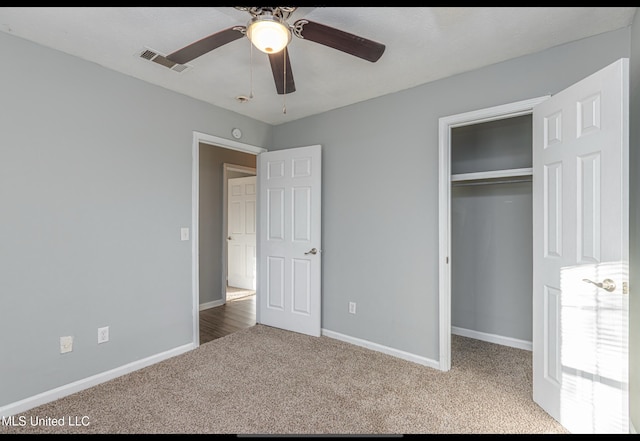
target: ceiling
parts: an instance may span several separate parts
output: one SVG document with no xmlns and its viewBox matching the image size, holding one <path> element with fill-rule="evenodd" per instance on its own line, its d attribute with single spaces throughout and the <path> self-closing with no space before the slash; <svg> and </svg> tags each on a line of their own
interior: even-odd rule
<svg viewBox="0 0 640 441">
<path fill-rule="evenodd" d="M 303 18 L 385 44 L 387 48 L 381 58 L 373 63 L 311 41 L 293 37 L 288 49 L 296 91 L 286 95 L 278 95 L 267 55 L 251 47 L 246 37 L 230 42 L 187 63 L 180 72 L 141 57 L 145 49 L 165 56 L 202 38 L 232 26 L 247 25 L 250 14 L 232 7 L 0 7 L 0 31 L 8 33 L 70 54 L 142 80 L 270 124 L 275 125 L 331 110 L 558 45 L 631 25 L 636 7 L 299 7 L 288 20 L 289 24 Z M 253 97 L 243 102 L 236 97 L 249 97 L 252 91 Z"/>
</svg>

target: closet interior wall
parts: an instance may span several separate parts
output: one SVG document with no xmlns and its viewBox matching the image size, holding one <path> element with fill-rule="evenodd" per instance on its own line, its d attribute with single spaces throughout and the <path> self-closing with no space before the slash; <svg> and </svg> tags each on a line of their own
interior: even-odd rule
<svg viewBox="0 0 640 441">
<path fill-rule="evenodd" d="M 532 341 L 532 179 L 530 168 L 532 164 L 532 117 L 528 114 L 453 128 L 451 132 L 451 317 L 452 333 L 490 341 L 512 339 L 528 343 Z"/>
</svg>

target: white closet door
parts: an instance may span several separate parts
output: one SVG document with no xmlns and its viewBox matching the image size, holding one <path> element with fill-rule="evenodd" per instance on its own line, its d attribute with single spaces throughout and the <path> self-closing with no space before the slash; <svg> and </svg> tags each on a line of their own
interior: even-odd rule
<svg viewBox="0 0 640 441">
<path fill-rule="evenodd" d="M 628 59 L 621 59 L 534 107 L 534 183 L 533 192 L 534 208 L 533 399 L 546 411 L 573 433 L 629 433 L 628 396 L 628 295 L 625 288 L 628 278 Z"/>
</svg>

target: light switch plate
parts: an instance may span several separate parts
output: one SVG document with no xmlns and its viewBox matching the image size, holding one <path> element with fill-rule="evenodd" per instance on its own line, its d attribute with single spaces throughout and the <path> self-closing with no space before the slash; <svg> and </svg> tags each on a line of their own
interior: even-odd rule
<svg viewBox="0 0 640 441">
<path fill-rule="evenodd" d="M 180 231 L 181 233 L 181 240 L 184 241 L 188 241 L 189 239 L 189 228 L 187 227 L 182 227 Z"/>
</svg>

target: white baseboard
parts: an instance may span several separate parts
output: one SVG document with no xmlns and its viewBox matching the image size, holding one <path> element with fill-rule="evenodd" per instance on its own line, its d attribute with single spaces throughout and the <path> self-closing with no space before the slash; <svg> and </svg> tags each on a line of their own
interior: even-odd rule
<svg viewBox="0 0 640 441">
<path fill-rule="evenodd" d="M 140 369 L 173 357 L 189 351 L 197 347 L 191 343 L 124 365 L 114 369 L 79 380 L 13 403 L 0 407 L 0 417 L 6 417 L 11 416 L 64 397 Z"/>
<path fill-rule="evenodd" d="M 451 331 L 452 334 L 458 335 L 497 344 L 532 351 L 532 342 L 498 335 L 485 333 L 481 332 L 452 326 Z"/>
<path fill-rule="evenodd" d="M 199 305 L 199 310 L 201 311 L 215 307 L 225 304 L 225 299 L 220 299 L 222 300 L 219 300 L 203 303 Z"/>
<path fill-rule="evenodd" d="M 380 352 L 399 358 L 437 369 L 439 370 L 439 362 L 431 359 L 406 352 L 397 349 L 391 348 L 365 340 L 349 336 L 325 329 L 322 329 L 321 334 L 325 336 L 352 344 L 370 349 L 375 351 Z"/>
</svg>

